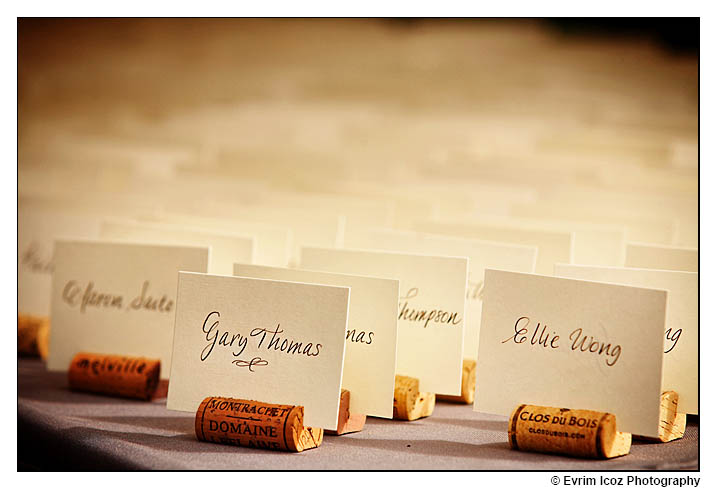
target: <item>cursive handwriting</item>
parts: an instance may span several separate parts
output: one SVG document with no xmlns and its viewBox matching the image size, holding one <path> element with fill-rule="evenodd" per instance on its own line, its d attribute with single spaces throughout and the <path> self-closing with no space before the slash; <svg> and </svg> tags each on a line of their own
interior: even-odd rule
<svg viewBox="0 0 718 490">
<path fill-rule="evenodd" d="M 612 347 L 611 343 L 600 342 L 599 340 L 595 340 L 592 335 L 588 341 L 588 336 L 583 334 L 583 328 L 577 328 L 569 335 L 569 339 L 573 341 L 571 347 L 573 351 L 577 350 L 584 352 L 596 353 L 597 355 L 601 355 L 605 353 L 607 357 L 606 362 L 608 366 L 612 366 L 616 364 L 621 354 L 622 348 L 618 344 Z"/>
<path fill-rule="evenodd" d="M 474 282 L 469 279 L 466 294 L 466 300 L 482 300 L 483 294 L 483 280 Z"/>
<path fill-rule="evenodd" d="M 205 338 L 209 342 L 204 348 L 201 353 L 201 361 L 205 361 L 213 351 L 214 347 L 218 344 L 225 347 L 232 347 L 237 340 L 237 348 L 240 349 L 232 354 L 236 357 L 240 356 L 246 348 L 248 339 L 240 334 L 233 334 L 230 340 L 229 336 L 229 332 L 225 331 L 219 334 L 219 322 L 220 314 L 217 310 L 208 314 L 203 323 L 202 330 L 205 334 Z M 209 325 L 210 318 L 215 321 Z"/>
<path fill-rule="evenodd" d="M 247 367 L 250 372 L 254 372 L 253 366 L 265 366 L 269 364 L 267 360 L 262 359 L 258 356 L 253 358 L 249 361 L 238 359 L 231 362 L 239 367 Z"/>
<path fill-rule="evenodd" d="M 668 328 L 666 332 L 666 341 L 672 342 L 672 346 L 663 352 L 668 353 L 672 351 L 676 346 L 680 338 L 683 329 L 677 329 L 673 332 L 672 328 Z"/>
<path fill-rule="evenodd" d="M 174 300 L 169 298 L 166 294 L 159 297 L 154 297 L 146 293 L 150 286 L 149 281 L 144 281 L 140 295 L 133 299 L 129 307 L 136 310 L 143 309 L 164 312 L 170 312 L 174 304 Z"/>
<path fill-rule="evenodd" d="M 269 350 L 279 351 L 289 354 L 305 355 L 309 357 L 315 357 L 320 355 L 322 344 L 309 342 L 300 342 L 287 338 L 283 338 L 280 334 L 284 333 L 279 324 L 273 329 L 258 327 L 251 330 L 248 336 L 241 333 L 232 333 L 226 330 L 220 329 L 220 321 L 221 315 L 219 311 L 212 311 L 206 316 L 202 325 L 202 330 L 206 343 L 200 354 L 201 361 L 207 360 L 217 346 L 233 348 L 232 355 L 237 358 L 244 353 L 251 337 L 257 341 L 256 348 L 265 348 Z M 256 355 L 249 362 L 238 358 L 231 362 L 239 367 L 247 367 L 250 372 L 254 372 L 254 366 L 268 366 L 268 361 Z"/>
<path fill-rule="evenodd" d="M 273 331 L 265 328 L 255 328 L 250 332 L 250 336 L 255 337 L 262 335 L 258 343 L 258 348 L 262 346 L 267 334 L 271 334 L 271 338 L 265 347 L 269 350 L 272 349 L 291 354 L 302 354 L 311 357 L 319 356 L 323 344 L 314 344 L 310 342 L 305 344 L 286 338 L 282 339 L 279 334 L 284 332 L 278 323 L 277 326 Z"/>
<path fill-rule="evenodd" d="M 32 272 L 41 273 L 51 273 L 54 269 L 54 265 L 52 262 L 51 258 L 46 258 L 41 256 L 40 246 L 36 242 L 32 241 L 22 254 L 21 263 L 24 265 L 28 266 Z"/>
<path fill-rule="evenodd" d="M 606 358 L 605 361 L 608 366 L 613 366 L 618 362 L 623 348 L 619 344 L 613 345 L 609 342 L 605 342 L 583 333 L 583 328 L 578 327 L 569 334 L 569 339 L 571 342 L 570 349 L 573 351 L 593 353 L 600 356 L 605 354 Z M 554 332 L 549 333 L 547 325 L 537 322 L 531 334 L 529 344 L 550 349 L 558 349 L 560 346 L 560 336 Z M 522 344 L 529 340 L 529 325 L 531 322 L 530 318 L 526 316 L 521 316 L 516 321 L 513 328 L 513 334 L 500 343 L 512 342 L 516 344 Z"/>
<path fill-rule="evenodd" d="M 549 347 L 554 349 L 558 348 L 558 344 L 559 336 L 554 333 L 549 343 L 550 336 L 546 331 L 547 328 L 545 324 L 539 334 L 539 329 L 542 323 L 538 322 L 531 337 L 530 345 L 541 345 L 544 347 Z M 514 335 L 501 342 L 505 343 L 513 339 L 514 342 L 520 344 L 527 340 L 528 329 L 526 328 L 531 320 L 527 317 L 520 317 L 516 322 L 514 326 Z M 519 328 L 519 323 L 523 323 L 523 327 Z"/>
<path fill-rule="evenodd" d="M 65 285 L 62 291 L 62 300 L 71 307 L 79 307 L 81 313 L 85 313 L 88 308 L 105 308 L 121 310 L 124 306 L 126 310 L 143 310 L 156 311 L 164 313 L 171 312 L 174 305 L 174 300 L 165 295 L 158 297 L 154 297 L 148 293 L 150 286 L 149 281 L 144 281 L 139 295 L 126 304 L 122 294 L 117 294 L 97 291 L 93 281 L 88 282 L 87 286 L 83 289 L 78 282 L 74 280 L 70 280 Z"/>
<path fill-rule="evenodd" d="M 372 343 L 375 333 L 372 331 L 368 332 L 362 331 L 357 332 L 355 328 L 347 331 L 345 340 L 348 340 L 355 343 L 362 343 L 368 345 Z"/>
<path fill-rule="evenodd" d="M 108 308 L 112 308 L 121 309 L 123 305 L 123 296 L 105 293 L 101 293 L 94 291 L 94 282 L 89 282 L 83 292 L 83 290 L 77 281 L 71 280 L 66 283 L 62 293 L 62 300 L 72 307 L 80 306 L 80 313 L 84 313 L 87 307 Z"/>
<path fill-rule="evenodd" d="M 409 308 L 409 300 L 419 295 L 419 288 L 412 288 L 408 290 L 406 295 L 400 298 L 405 303 L 399 305 L 401 310 L 397 319 L 402 320 L 424 322 L 424 329 L 428 326 L 429 322 L 440 323 L 454 325 L 461 323 L 462 319 L 459 317 L 458 312 L 449 312 L 441 310 L 418 310 Z"/>
</svg>

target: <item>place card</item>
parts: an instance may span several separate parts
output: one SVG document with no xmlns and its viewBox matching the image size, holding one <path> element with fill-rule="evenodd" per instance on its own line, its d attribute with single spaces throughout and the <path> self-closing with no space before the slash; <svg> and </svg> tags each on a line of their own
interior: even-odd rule
<svg viewBox="0 0 718 490">
<path fill-rule="evenodd" d="M 574 221 L 540 218 L 529 218 L 488 215 L 482 212 L 479 217 L 468 212 L 456 213 L 451 216 L 451 223 L 458 223 L 464 225 L 498 226 L 503 229 L 508 228 L 518 229 L 525 235 L 528 230 L 539 230 L 566 233 L 571 233 L 571 263 L 594 265 L 623 266 L 625 259 L 625 250 L 628 227 L 620 225 L 611 225 L 590 223 L 583 221 Z M 545 239 L 547 236 L 537 235 L 532 240 Z"/>
<path fill-rule="evenodd" d="M 522 245 L 535 246 L 539 249 L 536 264 L 536 273 L 552 274 L 554 263 L 572 263 L 572 242 L 573 238 L 571 232 L 533 226 L 527 226 L 515 224 L 464 222 L 455 222 L 433 221 L 417 221 L 413 227 L 417 231 L 436 233 L 454 236 Z"/>
<path fill-rule="evenodd" d="M 393 417 L 393 398 L 397 348 L 397 326 L 399 281 L 388 279 L 294 269 L 278 268 L 241 264 L 234 264 L 234 276 L 350 287 L 351 291 L 342 387 L 350 391 L 350 413 L 389 418 Z"/>
<path fill-rule="evenodd" d="M 627 228 L 627 241 L 646 241 L 662 243 L 670 243 L 674 232 L 674 226 L 672 220 L 657 216 L 655 212 L 648 215 L 632 212 L 629 208 L 623 207 L 620 211 L 606 210 L 604 203 L 596 206 L 574 202 L 534 202 L 530 203 L 519 203 L 512 206 L 512 216 L 536 219 L 543 219 L 548 216 L 558 219 L 590 224 L 612 226 L 621 225 Z"/>
<path fill-rule="evenodd" d="M 92 239 L 98 236 L 100 228 L 100 218 L 67 213 L 20 209 L 18 211 L 18 264 L 18 313 L 49 316 L 50 310 L 52 281 L 54 240 L 58 238 L 69 238 Z"/>
<path fill-rule="evenodd" d="M 47 365 L 49 370 L 58 371 L 67 370 L 74 355 L 83 351 L 88 352 L 157 358 L 161 360 L 161 378 L 168 378 L 171 353 L 178 271 L 206 272 L 209 250 L 205 247 L 188 247 L 129 244 L 94 241 L 75 241 L 57 240 L 55 244 L 55 268 L 52 281 L 52 296 L 50 342 L 50 351 Z"/>
<path fill-rule="evenodd" d="M 350 293 L 350 288 L 291 282 L 189 273 L 180 273 L 177 294 L 177 308 L 167 409 L 194 412 L 206 396 L 220 396 L 255 400 L 268 403 L 303 405 L 305 409 L 304 425 L 332 430 L 337 427 Z"/>
<path fill-rule="evenodd" d="M 698 272 L 698 249 L 687 247 L 676 247 L 653 244 L 630 242 L 626 245 L 626 254 L 625 267 L 638 268 Z"/>
<path fill-rule="evenodd" d="M 249 221 L 242 221 L 228 218 L 224 219 L 201 215 L 166 213 L 142 215 L 141 219 L 149 223 L 158 223 L 197 227 L 219 233 L 225 232 L 236 233 L 247 236 L 252 236 L 255 242 L 254 257 L 254 263 L 279 267 L 286 267 L 290 259 L 292 247 L 292 233 L 289 227 L 273 225 L 261 222 Z"/>
<path fill-rule="evenodd" d="M 208 273 L 231 275 L 234 262 L 252 263 L 255 243 L 253 237 L 229 232 L 222 233 L 212 230 L 175 225 L 136 222 L 125 220 L 106 220 L 102 222 L 100 235 L 102 239 L 174 245 L 201 246 L 208 246 L 210 250 L 210 259 Z"/>
<path fill-rule="evenodd" d="M 421 391 L 450 395 L 459 395 L 461 391 L 465 313 L 465 300 L 468 270 L 468 259 L 464 257 L 444 257 L 355 250 L 302 247 L 301 267 L 305 269 L 399 279 L 399 298 L 398 311 L 399 337 L 396 374 L 419 378 Z"/>
<path fill-rule="evenodd" d="M 524 403 L 537 405 L 602 411 L 616 414 L 619 431 L 653 437 L 658 437 L 667 297 L 667 291 L 494 270 L 486 270 L 474 410 L 508 416 L 517 405 Z M 566 419 L 565 424 L 580 423 Z"/>
<path fill-rule="evenodd" d="M 581 224 L 571 227 L 573 238 L 572 262 L 578 264 L 605 266 L 619 266 L 624 263 L 627 232 L 628 227 L 624 226 L 590 225 Z"/>
<path fill-rule="evenodd" d="M 698 274 L 693 272 L 623 268 L 617 267 L 597 267 L 560 264 L 555 265 L 555 276 L 620 284 L 633 286 L 668 290 L 667 321 L 664 340 L 663 391 L 675 391 L 678 395 L 678 412 L 698 415 Z"/>
<path fill-rule="evenodd" d="M 466 293 L 466 310 L 463 358 L 476 359 L 478 351 L 479 333 L 481 315 L 484 269 L 490 268 L 520 272 L 534 272 L 537 253 L 536 247 L 428 234 L 416 232 L 385 229 L 370 229 L 368 230 L 347 230 L 346 236 L 349 247 L 368 249 L 387 250 L 400 252 L 452 256 L 464 256 L 469 259 L 468 283 Z"/>
<path fill-rule="evenodd" d="M 340 245 L 343 241 L 343 232 L 346 222 L 346 217 L 331 209 L 308 209 L 300 207 L 288 207 L 264 205 L 231 205 L 231 203 L 211 201 L 203 205 L 203 210 L 214 217 L 225 219 L 236 219 L 244 221 L 254 221 L 279 226 L 286 226 L 291 230 L 292 238 L 292 245 L 289 265 L 295 265 L 298 261 L 301 246 L 334 247 Z"/>
</svg>

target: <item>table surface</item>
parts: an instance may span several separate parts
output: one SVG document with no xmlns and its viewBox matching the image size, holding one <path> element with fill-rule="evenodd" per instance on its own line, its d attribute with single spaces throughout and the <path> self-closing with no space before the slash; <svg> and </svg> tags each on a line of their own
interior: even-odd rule
<svg viewBox="0 0 718 490">
<path fill-rule="evenodd" d="M 194 414 L 166 410 L 164 398 L 146 402 L 69 391 L 64 373 L 48 373 L 40 360 L 18 359 L 18 469 L 63 470 L 101 469 L 106 470 L 137 469 L 188 470 L 193 469 L 250 470 L 278 469 L 297 470 L 421 470 L 645 470 L 696 469 L 698 464 L 698 423 L 690 421 L 684 439 L 665 444 L 634 441 L 630 455 L 612 460 L 597 461 L 513 451 L 507 443 L 507 418 L 474 412 L 470 406 L 438 402 L 432 417 L 410 422 L 368 418 L 363 431 L 341 436 L 325 436 L 321 448 L 293 454 L 226 446 L 197 441 L 194 434 Z"/>
</svg>

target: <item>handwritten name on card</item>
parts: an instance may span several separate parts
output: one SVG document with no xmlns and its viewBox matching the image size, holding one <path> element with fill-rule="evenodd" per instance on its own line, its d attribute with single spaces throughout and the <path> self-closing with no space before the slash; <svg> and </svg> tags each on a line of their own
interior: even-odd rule
<svg viewBox="0 0 718 490">
<path fill-rule="evenodd" d="M 54 243 L 55 238 L 72 238 L 89 239 L 98 237 L 100 226 L 100 219 L 85 216 L 36 210 L 25 210 L 21 208 L 18 212 L 18 312 L 46 316 L 50 314 L 51 292 L 52 282 Z"/>
<path fill-rule="evenodd" d="M 398 312 L 399 336 L 397 358 L 397 374 L 419 378 L 421 391 L 452 395 L 459 395 L 461 391 L 463 340 L 465 320 L 465 295 L 468 270 L 468 259 L 459 257 L 444 257 L 355 250 L 302 247 L 301 266 L 305 269 L 380 277 L 399 280 L 399 308 Z"/>
<path fill-rule="evenodd" d="M 580 408 L 615 413 L 620 430 L 653 437 L 658 435 L 663 354 L 663 336 L 665 327 L 667 291 L 493 270 L 486 270 L 484 300 L 477 366 L 476 395 L 474 409 L 478 411 L 507 415 L 520 403 L 550 406 Z"/>
<path fill-rule="evenodd" d="M 55 270 L 52 281 L 52 304 L 50 346 L 48 370 L 66 370 L 73 356 L 82 351 L 157 358 L 161 359 L 161 376 L 167 378 L 169 372 L 178 270 L 206 271 L 209 252 L 207 248 L 145 245 L 90 241 L 62 241 L 55 242 Z"/>
<path fill-rule="evenodd" d="M 258 400 L 263 402 L 304 405 L 306 425 L 334 430 L 337 426 L 350 292 L 350 288 L 291 282 L 200 274 L 180 273 L 171 372 L 167 404 L 167 409 L 194 412 L 206 396 L 222 396 Z"/>
<path fill-rule="evenodd" d="M 397 343 L 397 307 L 399 291 L 399 282 L 395 280 L 303 270 L 235 264 L 234 269 L 235 276 L 351 287 L 351 296 L 348 325 L 346 336 L 346 349 L 342 387 L 350 391 L 350 412 L 387 418 L 393 417 L 393 398 Z"/>
<path fill-rule="evenodd" d="M 370 230 L 349 230 L 346 234 L 347 246 L 365 249 L 388 250 L 400 252 L 452 256 L 464 256 L 468 258 L 469 273 L 466 294 L 466 312 L 463 357 L 475 360 L 478 352 L 484 270 L 490 268 L 520 272 L 534 272 L 537 253 L 537 247 L 476 240 L 415 232 L 411 232 L 383 229 L 372 229 Z"/>
<path fill-rule="evenodd" d="M 678 392 L 678 411 L 682 413 L 698 414 L 698 274 L 693 272 L 607 267 L 582 266 L 562 264 L 555 264 L 555 275 L 561 277 L 606 282 L 640 287 L 655 288 L 668 290 L 667 322 L 663 339 L 664 344 L 663 391 L 669 390 Z"/>
</svg>

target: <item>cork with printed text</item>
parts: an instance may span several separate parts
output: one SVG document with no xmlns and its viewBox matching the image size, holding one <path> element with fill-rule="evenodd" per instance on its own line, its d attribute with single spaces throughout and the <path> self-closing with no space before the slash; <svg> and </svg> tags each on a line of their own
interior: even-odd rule
<svg viewBox="0 0 718 490">
<path fill-rule="evenodd" d="M 583 458 L 607 459 L 628 454 L 631 446 L 631 434 L 616 431 L 616 419 L 614 414 L 594 411 L 529 405 L 519 405 L 512 413 L 509 421 L 508 434 L 509 443 L 512 449 L 535 452 L 560 454 Z"/>
<path fill-rule="evenodd" d="M 123 397 L 150 400 L 155 393 L 159 384 L 160 368 L 160 360 L 140 357 L 133 357 L 87 353 L 77 353 L 69 365 L 68 378 L 70 388 L 74 390 L 91 392 Z"/>
<path fill-rule="evenodd" d="M 323 438 L 323 429 L 304 427 L 304 406 L 273 404 L 248 400 L 220 397 L 207 397 L 202 401 L 197 410 L 195 420 L 195 432 L 198 440 L 209 442 L 255 448 L 294 452 L 299 452 L 321 446 Z"/>
</svg>

